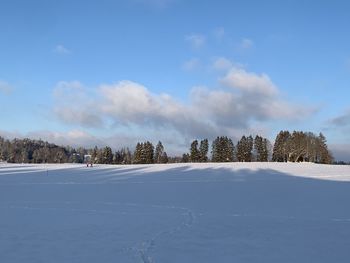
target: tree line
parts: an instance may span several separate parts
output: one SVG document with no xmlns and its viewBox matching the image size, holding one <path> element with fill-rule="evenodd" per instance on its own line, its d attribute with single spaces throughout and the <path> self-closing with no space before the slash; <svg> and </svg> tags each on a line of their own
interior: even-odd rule
<svg viewBox="0 0 350 263">
<path fill-rule="evenodd" d="M 198 140 L 194 140 L 191 144 L 189 153 L 183 155 L 183 162 L 208 162 L 209 160 L 212 162 L 232 162 L 236 161 L 241 162 L 250 162 L 254 161 L 265 162 L 269 161 L 269 155 L 271 147 L 269 140 L 258 135 L 256 135 L 254 139 L 251 135 L 247 136 L 243 135 L 236 145 L 233 143 L 232 139 L 226 136 L 217 137 L 212 143 L 211 148 L 211 159 L 208 158 L 209 144 L 207 139 L 201 140 L 199 143 Z"/>
<path fill-rule="evenodd" d="M 161 142 L 159 141 L 155 148 L 155 150 L 151 142 L 137 143 L 135 150 L 132 152 L 129 148 L 125 147 L 113 152 L 112 148 L 108 146 L 101 148 L 96 146 L 92 149 L 87 149 L 83 147 L 75 148 L 68 146 L 60 146 L 40 140 L 24 139 L 19 139 L 7 140 L 0 136 L 0 161 L 4 161 L 10 163 L 80 163 L 89 162 L 99 164 L 143 164 L 158 163 L 179 162 L 182 160 L 177 157 L 168 157 Z"/>
<path fill-rule="evenodd" d="M 328 164 L 333 162 L 333 157 L 331 153 L 328 149 L 325 136 L 321 132 L 318 136 L 310 132 L 294 131 L 292 134 L 288 131 L 281 131 L 277 136 L 274 144 L 272 160 L 279 162 L 300 162 L 307 161 L 305 162 L 323 163 Z"/>
<path fill-rule="evenodd" d="M 288 131 L 280 131 L 276 137 L 274 145 L 272 145 L 268 139 L 258 135 L 254 137 L 245 135 L 235 144 L 232 139 L 226 136 L 217 137 L 211 144 L 211 150 L 209 155 L 209 139 L 193 140 L 189 148 L 189 152 L 184 154 L 180 157 L 177 156 L 173 157 L 168 156 L 162 143 L 159 141 L 155 148 L 150 141 L 137 142 L 134 152 L 125 147 L 113 152 L 112 148 L 108 146 L 101 148 L 96 146 L 92 149 L 87 149 L 82 147 L 76 148 L 68 146 L 60 146 L 40 140 L 24 139 L 19 139 L 7 140 L 0 136 L 0 161 L 5 161 L 11 163 L 79 163 L 88 162 L 100 164 L 145 164 L 160 163 L 189 162 L 263 162 L 271 161 L 278 162 L 306 162 L 323 163 L 327 164 L 333 162 L 333 158 L 328 148 L 325 137 L 321 132 L 318 136 L 310 132 L 294 131 L 291 133 Z"/>
</svg>

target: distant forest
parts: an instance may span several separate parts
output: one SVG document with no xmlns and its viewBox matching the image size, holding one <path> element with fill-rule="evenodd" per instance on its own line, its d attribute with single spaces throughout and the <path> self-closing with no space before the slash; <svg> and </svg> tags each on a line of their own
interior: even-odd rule
<svg viewBox="0 0 350 263">
<path fill-rule="evenodd" d="M 80 163 L 89 162 L 97 164 L 143 164 L 162 163 L 193 162 L 266 162 L 270 161 L 277 162 L 310 162 L 326 164 L 333 163 L 333 157 L 328 149 L 325 136 L 321 133 L 318 136 L 310 132 L 295 131 L 291 133 L 288 131 L 281 131 L 276 137 L 274 145 L 267 139 L 258 135 L 254 137 L 252 136 L 244 136 L 235 144 L 228 136 L 217 137 L 211 144 L 211 150 L 209 155 L 209 139 L 195 140 L 189 146 L 189 152 L 185 153 L 181 156 L 172 157 L 168 156 L 163 145 L 160 141 L 155 146 L 149 141 L 137 143 L 134 150 L 127 148 L 122 148 L 113 152 L 112 148 L 108 146 L 101 148 L 96 147 L 92 149 L 87 149 L 82 147 L 76 148 L 68 146 L 60 146 L 40 140 L 24 139 L 18 139 L 8 140 L 0 136 L 0 161 L 4 161 L 10 163 Z"/>
</svg>

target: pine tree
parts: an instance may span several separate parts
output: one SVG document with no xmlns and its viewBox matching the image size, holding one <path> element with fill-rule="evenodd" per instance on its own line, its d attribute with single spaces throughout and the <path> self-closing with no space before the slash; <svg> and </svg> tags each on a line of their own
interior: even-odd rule
<svg viewBox="0 0 350 263">
<path fill-rule="evenodd" d="M 320 163 L 325 164 L 331 164 L 333 161 L 333 157 L 331 153 L 329 151 L 326 143 L 326 139 L 324 135 L 321 132 L 318 137 L 319 147 Z"/>
<path fill-rule="evenodd" d="M 113 154 L 112 149 L 108 146 L 106 146 L 103 151 L 103 163 L 106 164 L 112 164 L 113 160 Z"/>
<path fill-rule="evenodd" d="M 289 141 L 291 136 L 289 132 L 290 131 L 280 131 L 278 135 L 276 137 L 274 145 L 273 150 L 272 160 L 276 162 L 287 162 L 288 160 L 289 154 L 289 150 L 288 148 L 290 144 Z"/>
<path fill-rule="evenodd" d="M 122 164 L 131 164 L 133 159 L 133 157 L 129 149 L 130 148 L 122 148 L 121 150 L 122 160 Z"/>
<path fill-rule="evenodd" d="M 162 157 L 164 152 L 164 148 L 161 142 L 160 140 L 156 146 L 154 160 L 155 163 L 162 163 Z"/>
<path fill-rule="evenodd" d="M 137 143 L 136 148 L 134 154 L 134 163 L 137 164 L 149 164 L 154 163 L 154 148 L 152 144 L 148 140 L 147 142 L 141 143 Z"/>
<path fill-rule="evenodd" d="M 221 136 L 223 137 L 218 137 L 213 141 L 212 146 L 212 161 L 215 162 L 232 162 L 234 159 L 234 146 L 232 140 L 225 136 Z"/>
<path fill-rule="evenodd" d="M 143 148 L 143 144 L 142 144 L 139 142 L 138 142 L 135 149 L 134 154 L 134 158 L 133 163 L 137 164 L 141 164 L 142 162 Z"/>
<path fill-rule="evenodd" d="M 118 151 L 115 152 L 113 156 L 113 164 L 122 164 L 123 159 L 122 152 L 118 150 Z"/>
<path fill-rule="evenodd" d="M 161 159 L 161 163 L 166 164 L 164 163 L 168 163 L 169 159 L 168 160 L 168 156 L 166 152 L 163 152 Z"/>
<path fill-rule="evenodd" d="M 199 148 L 199 153 L 200 157 L 199 158 L 200 162 L 207 162 L 208 160 L 207 153 L 208 155 L 209 146 L 208 139 L 203 139 L 205 140 L 201 140 Z"/>
<path fill-rule="evenodd" d="M 257 135 L 256 136 L 254 140 L 254 144 L 255 156 L 256 154 L 255 158 L 257 162 L 262 162 L 263 156 L 262 158 L 263 150 L 263 138 L 261 136 Z"/>
<path fill-rule="evenodd" d="M 237 160 L 240 162 L 244 162 L 245 160 L 245 156 L 247 145 L 247 139 L 245 135 L 244 134 L 238 142 L 237 141 L 236 152 L 237 150 L 236 154 Z"/>
<path fill-rule="evenodd" d="M 143 163 L 147 164 L 151 164 L 154 163 L 154 147 L 152 143 L 148 141 L 143 144 L 144 148 L 143 151 L 144 155 L 143 159 Z"/>
<path fill-rule="evenodd" d="M 269 158 L 269 149 L 270 141 L 269 143 L 268 139 L 264 138 L 262 144 L 262 151 L 260 155 L 260 160 L 263 162 L 267 162 Z"/>
<path fill-rule="evenodd" d="M 98 159 L 98 148 L 96 145 L 92 151 L 91 155 L 91 159 L 92 163 L 97 163 Z"/>
<path fill-rule="evenodd" d="M 190 161 L 193 162 L 199 162 L 200 158 L 200 153 L 198 149 L 198 140 L 194 140 L 191 144 L 190 151 Z"/>
<path fill-rule="evenodd" d="M 233 142 L 230 138 L 226 137 L 225 138 L 226 143 L 225 146 L 225 157 L 224 155 L 225 162 L 230 162 L 234 161 L 234 146 Z"/>
<path fill-rule="evenodd" d="M 103 149 L 101 148 L 102 149 L 98 149 L 97 156 L 97 163 L 99 164 L 103 164 L 104 162 Z"/>
<path fill-rule="evenodd" d="M 184 163 L 188 163 L 190 160 L 190 155 L 188 153 L 184 153 L 182 156 L 181 162 Z"/>
<path fill-rule="evenodd" d="M 252 160 L 252 154 L 254 141 L 252 136 L 251 135 L 247 137 L 247 140 L 245 146 L 244 158 L 245 162 L 251 162 Z"/>
<path fill-rule="evenodd" d="M 221 158 L 220 157 L 220 150 L 219 141 L 219 137 L 217 137 L 212 143 L 212 152 L 211 150 L 212 158 L 212 162 L 220 162 Z"/>
<path fill-rule="evenodd" d="M 269 153 L 268 150 L 268 145 L 269 143 L 267 139 L 262 137 L 258 135 L 257 134 L 254 140 L 255 159 L 258 162 L 267 162 Z"/>
</svg>

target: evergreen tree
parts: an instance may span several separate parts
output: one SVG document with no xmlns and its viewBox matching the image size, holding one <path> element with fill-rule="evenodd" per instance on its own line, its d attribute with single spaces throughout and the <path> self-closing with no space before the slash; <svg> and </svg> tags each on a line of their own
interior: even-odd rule
<svg viewBox="0 0 350 263">
<path fill-rule="evenodd" d="M 143 163 L 150 164 L 154 163 L 154 147 L 152 143 L 148 141 L 144 143 L 143 156 Z"/>
<path fill-rule="evenodd" d="M 246 141 L 244 157 L 245 162 L 251 162 L 252 160 L 252 153 L 253 149 L 254 141 L 253 137 L 251 135 L 247 137 L 247 141 Z"/>
<path fill-rule="evenodd" d="M 102 149 L 98 149 L 97 154 L 97 158 L 96 156 L 97 160 L 96 163 L 101 164 L 105 163 L 104 162 L 103 149 L 101 148 Z"/>
<path fill-rule="evenodd" d="M 154 159 L 155 163 L 162 163 L 162 157 L 164 153 L 164 148 L 161 142 L 159 141 L 157 145 L 156 146 Z"/>
<path fill-rule="evenodd" d="M 96 163 L 113 163 L 118 164 L 143 163 L 148 163 L 185 162 L 206 162 L 208 159 L 207 155 L 208 151 L 208 140 L 204 139 L 198 143 L 198 140 L 193 141 L 191 145 L 190 154 L 185 154 L 181 157 L 168 157 L 161 142 L 158 143 L 155 152 L 151 142 L 137 143 L 134 156 L 133 156 L 128 148 L 122 148 L 113 155 L 111 148 L 107 146 L 101 149 L 95 148 L 88 150 L 81 147 L 76 150 L 70 146 L 63 147 L 40 140 L 22 139 L 7 140 L 0 136 L 0 161 L 4 161 L 16 163 L 56 163 L 71 162 L 82 163 L 85 155 L 90 152 L 92 161 Z M 294 162 L 303 161 L 322 163 L 332 163 L 333 159 L 332 155 L 328 148 L 325 136 L 321 133 L 318 135 L 308 132 L 295 131 L 291 134 L 287 131 L 281 131 L 276 137 L 275 144 L 273 147 L 273 160 L 283 162 L 290 161 Z M 236 152 L 237 160 L 247 162 L 254 160 L 259 161 L 265 161 L 269 160 L 272 146 L 267 139 L 257 135 L 253 141 L 252 136 L 242 136 L 241 140 L 237 143 Z M 216 162 L 234 161 L 234 147 L 231 139 L 227 137 L 223 136 L 215 139 L 212 144 L 212 160 Z M 254 148 L 254 155 L 252 151 Z"/>
<path fill-rule="evenodd" d="M 161 159 L 161 163 L 166 164 L 164 163 L 168 163 L 169 159 L 168 160 L 168 156 L 166 152 L 163 152 Z"/>
<path fill-rule="evenodd" d="M 244 134 L 238 142 L 237 141 L 236 152 L 237 161 L 240 162 L 244 162 L 245 160 L 245 156 L 247 145 L 247 139 L 245 135 Z"/>
<path fill-rule="evenodd" d="M 318 137 L 319 149 L 320 160 L 319 162 L 323 164 L 331 164 L 333 161 L 333 157 L 331 153 L 329 151 L 326 143 L 326 139 L 324 135 L 321 132 Z"/>
<path fill-rule="evenodd" d="M 225 162 L 230 162 L 234 161 L 234 146 L 233 142 L 230 138 L 226 137 L 225 138 L 225 154 L 224 156 Z"/>
<path fill-rule="evenodd" d="M 181 162 L 184 163 L 188 163 L 190 160 L 190 155 L 188 153 L 184 153 L 182 156 Z"/>
<path fill-rule="evenodd" d="M 203 139 L 205 140 L 201 140 L 199 148 L 199 161 L 202 162 L 207 162 L 208 160 L 208 156 L 207 156 L 209 148 L 209 146 L 208 139 Z"/>
<path fill-rule="evenodd" d="M 212 143 L 212 152 L 211 150 L 212 158 L 212 162 L 221 162 L 221 155 L 220 140 L 218 136 Z"/>
<path fill-rule="evenodd" d="M 190 151 L 190 161 L 193 162 L 199 162 L 200 160 L 200 153 L 198 149 L 198 140 L 194 140 L 191 144 Z"/>
<path fill-rule="evenodd" d="M 291 136 L 289 132 L 290 131 L 280 131 L 278 135 L 276 137 L 274 145 L 273 150 L 272 160 L 276 162 L 287 162 L 288 160 L 289 150 L 288 148 L 290 144 L 289 141 Z"/>
<path fill-rule="evenodd" d="M 141 143 L 137 143 L 134 155 L 134 163 L 139 164 L 149 164 L 154 163 L 154 148 L 152 144 L 148 140 L 147 142 Z"/>
<path fill-rule="evenodd" d="M 134 158 L 133 163 L 137 164 L 141 164 L 142 163 L 143 151 L 143 143 L 140 143 L 138 142 L 135 149 L 134 154 Z"/>
<path fill-rule="evenodd" d="M 106 146 L 103 151 L 103 163 L 106 164 L 112 164 L 113 160 L 113 154 L 112 149 L 108 146 Z"/>
<path fill-rule="evenodd" d="M 264 138 L 262 144 L 262 151 L 260 155 L 260 160 L 263 162 L 267 162 L 269 159 L 269 145 L 271 145 L 268 139 Z"/>
<path fill-rule="evenodd" d="M 132 162 L 132 156 L 130 150 L 127 148 L 123 148 L 115 152 L 114 157 L 114 163 L 117 164 L 131 164 Z"/>
<path fill-rule="evenodd" d="M 259 162 L 267 162 L 268 160 L 268 145 L 269 143 L 267 139 L 262 137 L 258 135 L 257 134 L 254 140 L 254 145 L 255 155 L 255 160 Z"/>
<path fill-rule="evenodd" d="M 262 162 L 263 160 L 262 161 L 263 147 L 263 138 L 261 136 L 257 135 L 256 136 L 254 140 L 255 159 L 258 162 Z"/>
<path fill-rule="evenodd" d="M 97 163 L 98 159 L 98 148 L 96 145 L 92 151 L 91 155 L 91 159 L 92 163 Z"/>
<path fill-rule="evenodd" d="M 113 163 L 116 164 L 122 164 L 123 160 L 122 152 L 120 151 L 116 151 L 114 154 L 113 159 Z"/>
<path fill-rule="evenodd" d="M 132 162 L 133 157 L 130 150 L 128 149 L 130 148 L 122 148 L 121 152 L 122 154 L 123 159 L 122 164 L 131 164 Z"/>
<path fill-rule="evenodd" d="M 213 141 L 212 146 L 212 161 L 215 162 L 232 162 L 234 159 L 234 146 L 232 140 L 225 136 L 221 136 L 223 137 L 218 137 Z"/>
</svg>

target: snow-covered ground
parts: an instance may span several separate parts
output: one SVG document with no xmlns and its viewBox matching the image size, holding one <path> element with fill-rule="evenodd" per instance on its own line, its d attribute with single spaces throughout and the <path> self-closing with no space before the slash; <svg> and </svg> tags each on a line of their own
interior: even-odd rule
<svg viewBox="0 0 350 263">
<path fill-rule="evenodd" d="M 92 168 L 81 165 L 20 165 L 0 164 L 0 262 L 52 263 L 73 262 L 93 263 L 98 262 L 158 262 L 163 263 L 182 262 L 270 262 L 350 262 L 350 167 L 309 164 L 243 163 L 222 164 L 186 164 L 118 166 L 98 165 Z"/>
</svg>

